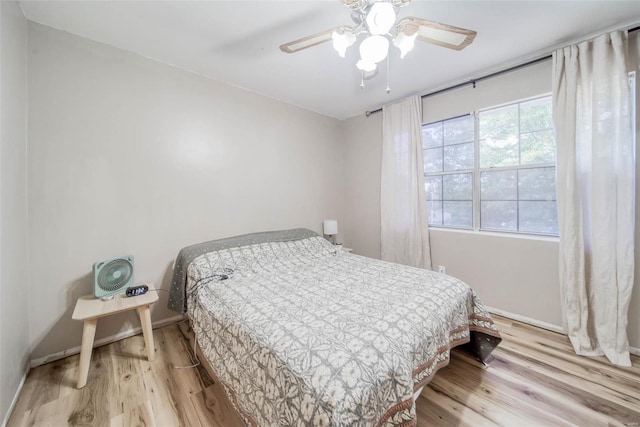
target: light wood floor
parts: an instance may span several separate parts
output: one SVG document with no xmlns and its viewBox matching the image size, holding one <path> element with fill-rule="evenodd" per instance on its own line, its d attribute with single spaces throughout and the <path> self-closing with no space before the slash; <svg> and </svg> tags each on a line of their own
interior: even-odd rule
<svg viewBox="0 0 640 427">
<path fill-rule="evenodd" d="M 633 367 L 624 369 L 612 366 L 601 358 L 584 358 L 573 355 L 567 337 L 494 315 L 504 340 L 494 353 L 495 359 L 487 366 L 483 366 L 461 351 L 453 350 L 450 365 L 442 369 L 425 389 L 417 403 L 418 426 L 640 426 L 640 359 L 633 356 Z M 157 354 L 153 362 L 146 361 L 143 337 L 139 335 L 94 350 L 87 386 L 79 391 L 75 387 L 79 356 L 73 356 L 35 368 L 30 373 L 9 422 L 9 427 L 26 425 L 47 426 L 81 425 L 86 426 L 241 426 L 240 422 L 220 387 L 212 381 L 203 368 L 175 370 L 171 367 L 191 364 L 187 323 L 181 323 L 154 330 Z"/>
</svg>

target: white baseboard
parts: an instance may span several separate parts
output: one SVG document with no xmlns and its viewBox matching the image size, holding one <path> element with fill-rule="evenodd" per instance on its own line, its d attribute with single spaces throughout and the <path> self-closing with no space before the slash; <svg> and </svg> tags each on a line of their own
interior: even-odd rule
<svg viewBox="0 0 640 427">
<path fill-rule="evenodd" d="M 495 314 L 510 318 L 515 320 L 545 329 L 566 335 L 566 331 L 560 326 L 519 315 L 509 312 L 491 307 L 486 307 L 489 312 Z M 628 351 L 632 354 L 640 356 L 640 348 L 630 346 Z"/>
<path fill-rule="evenodd" d="M 80 353 L 81 345 L 70 349 L 68 349 L 45 356 L 35 359 L 31 359 L 30 364 L 31 368 L 33 368 L 47 363 Z M 140 334 L 142 331 L 141 325 L 123 332 L 94 341 L 94 348 Z M 182 314 L 168 318 L 162 319 L 152 323 L 152 328 L 155 329 L 180 321 L 186 318 Z"/>
<path fill-rule="evenodd" d="M 2 422 L 1 427 L 6 427 L 6 426 L 16 404 L 26 380 L 27 376 L 29 372 L 29 367 L 23 375 L 15 393 L 12 401 L 4 418 Z"/>
<path fill-rule="evenodd" d="M 506 317 L 525 323 L 555 332 L 567 335 L 566 334 L 565 330 L 560 326 L 554 324 L 523 316 L 506 311 L 498 309 L 491 307 L 486 307 L 489 312 L 495 314 Z"/>
</svg>

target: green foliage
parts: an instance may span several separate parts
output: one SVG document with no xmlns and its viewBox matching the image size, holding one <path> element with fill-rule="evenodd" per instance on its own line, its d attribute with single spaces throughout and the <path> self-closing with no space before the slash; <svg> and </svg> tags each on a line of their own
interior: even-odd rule
<svg viewBox="0 0 640 427">
<path fill-rule="evenodd" d="M 479 116 L 480 158 L 480 167 L 485 168 L 550 163 L 555 162 L 555 141 L 553 129 L 551 110 L 551 97 L 526 102 L 484 111 Z"/>
</svg>

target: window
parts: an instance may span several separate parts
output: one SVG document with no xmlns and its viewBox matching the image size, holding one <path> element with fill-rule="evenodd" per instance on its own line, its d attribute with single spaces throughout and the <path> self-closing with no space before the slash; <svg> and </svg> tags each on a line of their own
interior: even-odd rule
<svg viewBox="0 0 640 427">
<path fill-rule="evenodd" d="M 424 155 L 424 167 L 428 222 L 430 226 L 557 235 L 555 176 L 555 143 L 551 110 L 551 97 L 547 96 L 479 111 L 468 115 L 423 125 L 422 132 Z"/>
</svg>

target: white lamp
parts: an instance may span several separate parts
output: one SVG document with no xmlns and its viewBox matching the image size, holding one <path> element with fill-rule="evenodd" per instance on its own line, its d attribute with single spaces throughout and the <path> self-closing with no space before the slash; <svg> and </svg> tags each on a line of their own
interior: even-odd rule
<svg viewBox="0 0 640 427">
<path fill-rule="evenodd" d="M 335 237 L 338 233 L 338 221 L 333 219 L 323 220 L 323 231 L 324 235 L 330 236 L 330 239 L 333 244 L 335 244 Z"/>
</svg>

